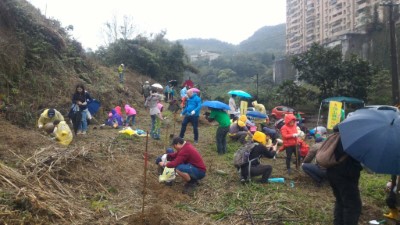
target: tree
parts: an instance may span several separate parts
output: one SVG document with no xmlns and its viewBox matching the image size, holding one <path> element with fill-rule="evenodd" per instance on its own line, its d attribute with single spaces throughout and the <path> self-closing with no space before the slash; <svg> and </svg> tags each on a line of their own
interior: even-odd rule
<svg viewBox="0 0 400 225">
<path fill-rule="evenodd" d="M 125 15 L 122 17 L 122 21 L 121 23 L 115 14 L 111 19 L 112 20 L 105 23 L 104 26 L 102 33 L 103 33 L 105 41 L 105 45 L 107 46 L 115 42 L 120 38 L 126 40 L 133 38 L 136 32 L 137 32 L 136 27 L 133 22 L 133 18 L 130 16 Z"/>
<path fill-rule="evenodd" d="M 299 80 L 303 80 L 319 88 L 320 92 L 320 99 L 333 96 L 342 95 L 346 95 L 358 98 L 365 99 L 367 98 L 367 88 L 370 84 L 372 75 L 376 73 L 376 69 L 368 62 L 362 59 L 357 56 L 353 55 L 347 60 L 342 60 L 342 53 L 337 49 L 333 49 L 325 48 L 317 44 L 313 44 L 310 50 L 297 56 L 293 57 L 292 62 L 294 66 L 299 72 Z"/>
<path fill-rule="evenodd" d="M 318 44 L 314 43 L 309 50 L 299 55 L 292 58 L 292 62 L 295 68 L 299 73 L 299 80 L 303 80 L 315 86 L 319 87 L 321 92 L 320 97 L 323 98 L 334 95 L 335 90 L 334 89 L 335 85 L 338 81 L 338 76 L 341 72 L 340 66 L 342 61 L 342 57 L 341 52 L 337 49 L 327 49 L 322 46 Z"/>
</svg>

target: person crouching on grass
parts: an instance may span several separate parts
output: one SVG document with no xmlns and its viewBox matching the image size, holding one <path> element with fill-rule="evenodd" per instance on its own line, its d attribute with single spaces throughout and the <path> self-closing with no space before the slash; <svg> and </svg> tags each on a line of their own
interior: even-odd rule
<svg viewBox="0 0 400 225">
<path fill-rule="evenodd" d="M 191 144 L 187 142 L 182 138 L 178 137 L 175 137 L 172 142 L 172 145 L 177 152 L 167 154 L 167 162 L 158 162 L 161 167 L 176 168 L 176 172 L 179 176 L 183 178 L 186 183 L 184 186 L 183 194 L 193 195 L 192 194 L 198 184 L 198 181 L 204 178 L 206 174 L 206 167 L 202 158 L 198 150 Z"/>
</svg>

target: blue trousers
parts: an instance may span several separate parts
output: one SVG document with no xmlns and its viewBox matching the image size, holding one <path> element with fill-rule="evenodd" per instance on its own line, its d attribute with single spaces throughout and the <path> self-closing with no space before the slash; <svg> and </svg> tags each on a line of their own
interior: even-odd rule
<svg viewBox="0 0 400 225">
<path fill-rule="evenodd" d="M 199 116 L 185 116 L 182 122 L 181 130 L 180 133 L 179 137 L 184 138 L 184 136 L 188 123 L 191 123 L 193 127 L 194 135 L 194 141 L 197 142 L 198 140 L 198 122 Z"/>
</svg>

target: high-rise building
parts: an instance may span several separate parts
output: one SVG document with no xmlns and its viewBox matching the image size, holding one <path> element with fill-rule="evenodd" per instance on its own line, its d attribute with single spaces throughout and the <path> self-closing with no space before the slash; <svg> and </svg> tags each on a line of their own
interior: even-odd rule
<svg viewBox="0 0 400 225">
<path fill-rule="evenodd" d="M 286 53 L 290 55 L 300 53 L 306 51 L 314 42 L 322 44 L 327 44 L 339 39 L 343 35 L 351 33 L 365 33 L 365 29 L 367 24 L 372 21 L 375 13 L 382 19 L 383 15 L 383 7 L 379 7 L 380 0 L 287 0 Z"/>
</svg>

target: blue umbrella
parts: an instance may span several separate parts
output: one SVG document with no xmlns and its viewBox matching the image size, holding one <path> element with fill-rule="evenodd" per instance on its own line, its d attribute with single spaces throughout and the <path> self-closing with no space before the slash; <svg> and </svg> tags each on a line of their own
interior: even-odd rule
<svg viewBox="0 0 400 225">
<path fill-rule="evenodd" d="M 208 107 L 216 109 L 229 110 L 230 110 L 230 109 L 229 105 L 226 104 L 222 102 L 218 101 L 214 100 L 216 101 L 205 101 L 202 103 L 202 107 Z"/>
<path fill-rule="evenodd" d="M 354 112 L 351 117 L 347 118 L 343 122 L 339 124 L 339 130 L 343 147 L 346 152 L 355 159 L 359 161 L 374 172 L 388 174 L 395 174 L 400 175 L 400 117 L 397 112 L 390 110 L 368 110 L 362 109 Z"/>
<path fill-rule="evenodd" d="M 266 119 L 268 116 L 266 114 L 256 111 L 250 111 L 248 112 L 247 112 L 246 116 L 248 117 L 262 119 Z"/>
<path fill-rule="evenodd" d="M 252 98 L 252 96 L 248 93 L 241 90 L 232 90 L 228 92 L 228 94 L 233 95 L 234 95 L 245 98 Z"/>
</svg>

